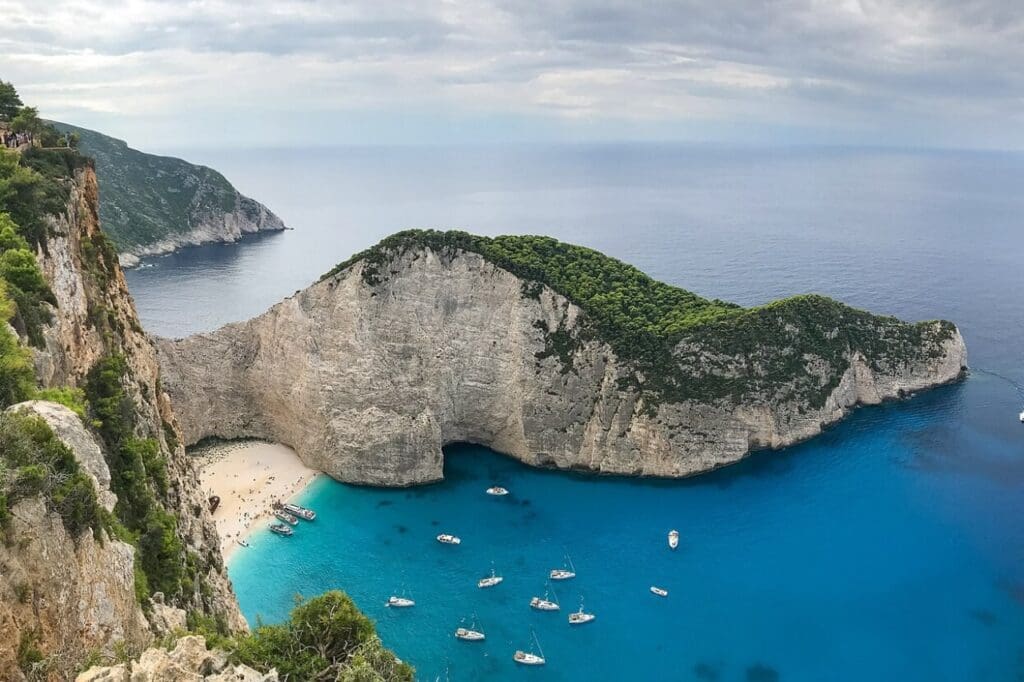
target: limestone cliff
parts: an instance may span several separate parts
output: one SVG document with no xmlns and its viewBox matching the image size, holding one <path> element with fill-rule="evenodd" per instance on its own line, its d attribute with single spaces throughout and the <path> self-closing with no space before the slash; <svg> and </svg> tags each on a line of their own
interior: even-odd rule
<svg viewBox="0 0 1024 682">
<path fill-rule="evenodd" d="M 442 445 L 467 441 L 486 445 L 532 465 L 618 474 L 681 477 L 733 463 L 757 447 L 779 448 L 815 435 L 859 404 L 871 404 L 958 379 L 966 363 L 965 345 L 955 326 L 941 322 L 912 325 L 863 313 L 817 297 L 748 311 L 723 303 L 702 301 L 681 290 L 661 292 L 715 313 L 707 323 L 677 325 L 651 356 L 664 363 L 661 372 L 627 343 L 613 340 L 615 328 L 597 318 L 595 303 L 588 310 L 546 284 L 543 269 L 532 265 L 533 278 L 513 274 L 514 259 L 504 268 L 495 257 L 459 245 L 480 243 L 434 235 L 429 239 L 403 237 L 349 260 L 319 282 L 249 321 L 181 340 L 158 340 L 164 380 L 188 443 L 210 436 L 229 438 L 256 436 L 290 444 L 307 463 L 343 481 L 381 485 L 412 485 L 442 478 Z M 771 342 L 758 343 L 764 329 L 776 336 Z"/>
<path fill-rule="evenodd" d="M 147 466 L 159 468 L 166 487 L 152 502 L 173 524 L 190 575 L 177 593 L 138 600 L 137 549 L 101 528 L 72 537 L 39 498 L 21 501 L 14 507 L 4 546 L 0 548 L 0 649 L 0 668 L 19 680 L 15 661 L 27 641 L 43 660 L 51 679 L 66 679 L 88 653 L 110 656 L 115 649 L 139 650 L 165 628 L 184 624 L 186 611 L 217 620 L 233 630 L 246 628 L 225 573 L 215 528 L 208 514 L 196 471 L 184 452 L 170 402 L 161 387 L 160 370 L 152 343 L 142 330 L 115 253 L 100 233 L 96 176 L 88 163 L 64 181 L 68 203 L 61 213 L 47 217 L 47 233 L 35 254 L 53 295 L 52 320 L 42 328 L 43 348 L 33 348 L 38 384 L 44 387 L 83 387 L 94 368 L 105 358 L 120 357 L 125 371 L 116 381 L 123 395 L 116 408 L 131 430 L 128 435 L 147 447 Z M 109 513 L 117 499 L 110 484 L 120 465 L 102 432 L 87 429 L 77 414 L 52 403 L 32 402 L 9 409 L 31 411 L 42 417 L 94 481 L 99 502 Z"/>
<path fill-rule="evenodd" d="M 58 130 L 78 134 L 80 151 L 95 159 L 101 195 L 100 215 L 104 230 L 118 248 L 122 265 L 133 266 L 144 256 L 168 253 L 184 247 L 217 242 L 234 242 L 248 234 L 285 230 L 285 226 L 281 219 L 265 206 L 239 192 L 218 171 L 175 158 L 144 153 L 128 146 L 125 142 L 88 129 L 57 123 Z"/>
</svg>

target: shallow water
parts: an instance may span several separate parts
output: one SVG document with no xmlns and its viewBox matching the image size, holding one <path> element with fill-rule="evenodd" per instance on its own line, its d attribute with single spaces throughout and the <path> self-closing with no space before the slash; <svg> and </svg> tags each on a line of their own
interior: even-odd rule
<svg viewBox="0 0 1024 682">
<path fill-rule="evenodd" d="M 1024 431 L 1016 419 L 1022 400 L 1024 332 L 1021 219 L 1024 214 L 1024 156 L 1003 154 L 716 150 L 643 146 L 534 149 L 360 149 L 199 155 L 277 211 L 297 230 L 233 246 L 190 249 L 128 274 L 147 329 L 176 336 L 256 313 L 386 233 L 410 226 L 462 227 L 484 233 L 545 233 L 600 249 L 677 285 L 746 304 L 806 291 L 822 292 L 870 309 L 913 319 L 944 317 L 958 322 L 967 340 L 974 372 L 969 380 L 901 403 L 866 409 L 811 443 L 775 453 L 760 453 L 736 466 L 688 481 L 664 482 L 595 478 L 532 470 L 477 446 L 450 447 L 444 483 L 410 490 L 377 490 L 319 481 L 305 495 L 321 517 L 286 540 L 260 531 L 229 568 L 247 618 L 281 619 L 295 595 L 344 588 L 377 622 L 385 643 L 418 667 L 421 679 L 517 679 L 525 675 L 561 680 L 1019 680 L 1024 672 Z M 564 609 L 559 615 L 532 612 L 527 605 L 565 549 L 571 553 L 580 577 L 555 587 Z M 516 669 L 510 654 L 529 643 L 534 628 L 550 663 L 542 670 Z M 474 613 L 489 639 L 481 644 L 457 642 L 450 632 Z M 564 620 L 582 593 L 598 621 L 573 629 Z M 418 606 L 403 612 L 383 608 L 387 595 L 404 588 Z M 494 562 L 507 581 L 488 592 L 474 586 Z M 439 546 L 432 538 L 444 530 L 461 535 L 462 547 Z M 493 499 L 482 491 L 495 480 L 513 490 L 509 498 Z M 679 551 L 667 550 L 665 534 L 673 526 L 683 533 Z M 663 601 L 647 592 L 652 583 L 671 590 Z"/>
</svg>

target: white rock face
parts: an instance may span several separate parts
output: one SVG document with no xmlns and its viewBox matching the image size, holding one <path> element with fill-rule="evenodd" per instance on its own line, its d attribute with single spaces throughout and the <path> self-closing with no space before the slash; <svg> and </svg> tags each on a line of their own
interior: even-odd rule
<svg viewBox="0 0 1024 682">
<path fill-rule="evenodd" d="M 77 676 L 76 682 L 278 682 L 277 672 L 261 673 L 245 665 L 229 666 L 224 652 L 207 650 L 204 637 L 198 636 L 187 636 L 179 639 L 171 651 L 160 648 L 148 648 L 137 660 L 125 665 L 93 667 Z"/>
<path fill-rule="evenodd" d="M 399 487 L 441 479 L 443 444 L 474 441 L 533 465 L 606 473 L 677 477 L 692 475 L 734 462 L 758 447 L 782 447 L 810 437 L 860 403 L 873 403 L 958 379 L 967 355 L 958 331 L 944 343 L 939 356 L 882 373 L 856 357 L 821 408 L 795 404 L 661 404 L 653 415 L 645 413 L 638 395 L 617 381 L 630 373 L 607 344 L 591 338 L 577 347 L 570 372 L 554 357 L 536 358 L 545 348 L 545 334 L 536 324 L 574 329 L 584 312 L 546 287 L 537 299 L 523 295 L 523 281 L 474 253 L 461 252 L 455 257 L 420 248 L 406 251 L 385 266 L 390 275 L 374 287 L 362 280 L 363 261 L 289 298 L 255 319 L 182 340 L 158 340 L 165 389 L 170 393 L 187 443 L 209 436 L 228 438 L 255 436 L 291 445 L 307 464 L 343 481 Z"/>
</svg>

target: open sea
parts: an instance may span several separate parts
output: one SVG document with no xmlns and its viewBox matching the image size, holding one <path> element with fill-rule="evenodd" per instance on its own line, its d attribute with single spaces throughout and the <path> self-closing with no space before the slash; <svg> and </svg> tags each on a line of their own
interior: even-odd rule
<svg viewBox="0 0 1024 682">
<path fill-rule="evenodd" d="M 249 239 L 238 245 L 200 247 L 152 260 L 127 275 L 144 324 L 153 333 L 177 337 L 248 317 L 311 282 L 337 262 L 395 231 L 410 227 L 460 228 L 484 234 L 541 233 L 599 249 L 680 287 L 749 305 L 810 290 L 906 319 L 947 318 L 959 324 L 969 346 L 970 379 L 899 403 L 864 409 L 809 443 L 776 452 L 761 452 L 727 469 L 680 482 L 599 478 L 531 469 L 476 444 L 454 444 L 446 450 L 445 482 L 412 489 L 387 490 L 356 487 L 321 478 L 302 495 L 320 517 L 287 540 L 259 530 L 228 568 L 249 622 L 284 619 L 295 596 L 343 588 L 376 623 L 385 643 L 417 668 L 420 680 L 678 680 L 751 682 L 790 681 L 1016 681 L 1024 680 L 1024 426 L 1017 421 L 1024 393 L 1024 154 L 823 149 L 758 150 L 646 145 L 551 147 L 371 147 L 266 151 L 178 151 L 181 156 L 220 169 L 238 188 L 276 211 L 295 231 Z M 561 566 L 568 552 L 579 577 L 553 586 L 563 611 L 543 614 L 527 607 L 531 596 L 543 596 L 548 570 Z M 514 649 L 532 647 L 533 632 L 549 662 L 543 669 L 522 669 L 511 661 Z M 488 638 L 482 644 L 456 641 L 451 632 L 475 619 Z M 571 628 L 565 618 L 582 600 L 597 620 Z M 418 603 L 406 611 L 383 607 L 388 595 L 403 592 Z M 475 586 L 493 565 L 506 581 L 487 591 Z M 433 538 L 439 532 L 457 533 L 464 544 L 442 547 Z M 486 496 L 483 489 L 496 482 L 512 490 L 505 499 Z M 683 536 L 677 552 L 666 548 L 666 532 L 675 527 Z M 652 583 L 670 590 L 666 600 L 649 594 Z"/>
</svg>

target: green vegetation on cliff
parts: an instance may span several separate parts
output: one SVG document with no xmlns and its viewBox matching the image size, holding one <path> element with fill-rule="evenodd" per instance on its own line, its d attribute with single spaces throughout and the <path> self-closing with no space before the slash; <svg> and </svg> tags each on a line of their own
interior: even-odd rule
<svg viewBox="0 0 1024 682">
<path fill-rule="evenodd" d="M 481 237 L 458 231 L 411 230 L 395 234 L 333 268 L 324 280 L 361 261 L 363 280 L 372 287 L 384 283 L 390 275 L 387 265 L 400 253 L 421 247 L 454 257 L 458 250 L 475 253 L 524 280 L 523 295 L 538 299 L 545 285 L 579 306 L 587 316 L 575 329 L 550 329 L 542 322 L 547 347 L 537 357 L 558 356 L 566 371 L 571 371 L 573 355 L 582 341 L 596 337 L 608 344 L 621 359 L 629 363 L 635 371 L 621 381 L 640 390 L 649 411 L 662 402 L 703 401 L 801 401 L 813 407 L 822 405 L 857 352 L 874 365 L 894 367 L 937 354 L 956 328 L 948 321 L 908 324 L 892 317 L 872 315 L 822 296 L 803 295 L 748 309 L 735 304 L 703 298 L 693 293 L 652 279 L 638 269 L 593 250 L 540 236 Z M 827 370 L 817 371 L 821 362 L 828 365 Z"/>
<path fill-rule="evenodd" d="M 177 158 L 149 154 L 130 148 L 125 142 L 94 131 L 61 123 L 54 123 L 60 131 L 78 135 L 81 152 L 95 159 L 96 169 L 100 190 L 100 216 L 103 229 L 122 252 L 130 252 L 139 247 L 145 247 L 209 223 L 223 222 L 225 215 L 237 211 L 255 222 L 267 210 L 257 202 L 240 194 L 222 174 L 208 167 L 192 164 Z"/>
</svg>

